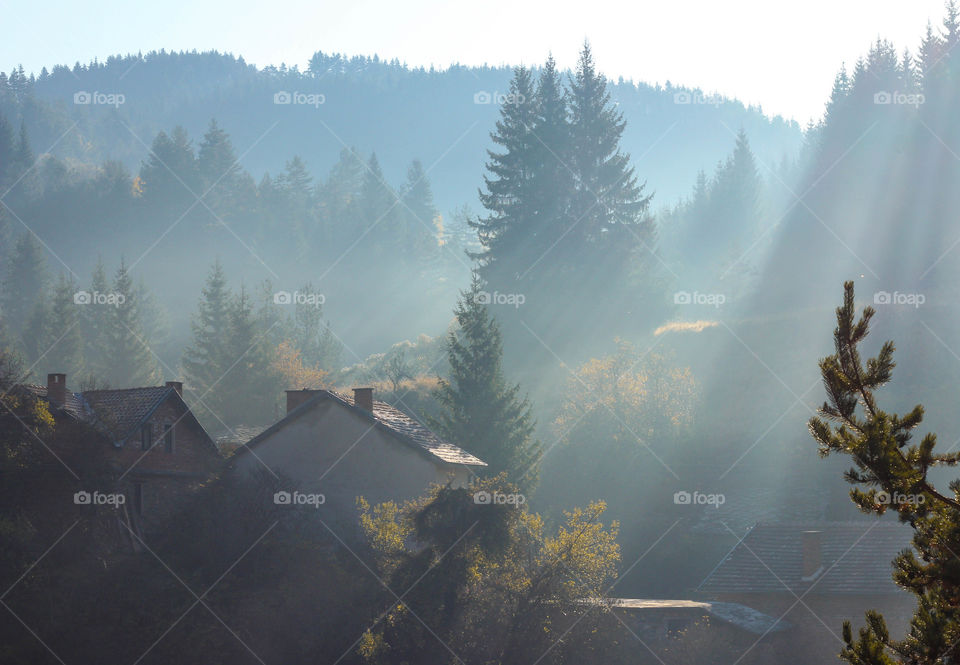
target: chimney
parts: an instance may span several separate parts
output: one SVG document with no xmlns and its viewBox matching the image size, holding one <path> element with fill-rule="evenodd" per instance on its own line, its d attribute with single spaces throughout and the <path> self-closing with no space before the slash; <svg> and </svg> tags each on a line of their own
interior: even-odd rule
<svg viewBox="0 0 960 665">
<path fill-rule="evenodd" d="M 373 388 L 369 387 L 353 388 L 354 396 L 354 405 L 373 413 Z"/>
<path fill-rule="evenodd" d="M 182 399 L 183 393 L 183 382 L 177 381 L 167 381 L 165 385 L 170 388 L 173 388 Z"/>
<path fill-rule="evenodd" d="M 64 405 L 66 400 L 66 374 L 60 373 L 49 373 L 47 379 L 47 397 L 49 402 L 59 405 Z"/>
<path fill-rule="evenodd" d="M 322 391 L 320 390 L 313 390 L 304 388 L 299 390 L 285 390 L 287 405 L 286 412 L 288 413 L 300 406 Z"/>
<path fill-rule="evenodd" d="M 822 555 L 822 531 L 811 530 L 801 532 L 802 552 L 802 581 L 809 582 L 817 578 L 823 570 Z"/>
</svg>

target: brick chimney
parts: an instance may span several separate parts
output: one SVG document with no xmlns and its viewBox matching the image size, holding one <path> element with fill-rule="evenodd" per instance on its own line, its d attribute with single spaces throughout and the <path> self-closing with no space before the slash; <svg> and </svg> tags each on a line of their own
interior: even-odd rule
<svg viewBox="0 0 960 665">
<path fill-rule="evenodd" d="M 285 390 L 287 406 L 286 412 L 289 413 L 322 391 L 320 390 L 305 389 L 293 390 Z"/>
<path fill-rule="evenodd" d="M 183 393 L 183 382 L 177 381 L 167 381 L 165 385 L 170 388 L 173 388 L 182 399 Z"/>
<path fill-rule="evenodd" d="M 369 387 L 361 387 L 359 388 L 353 388 L 354 396 L 354 405 L 373 413 L 373 388 Z"/>
<path fill-rule="evenodd" d="M 66 374 L 60 373 L 49 373 L 47 379 L 47 397 L 49 402 L 59 405 L 64 405 L 66 400 Z"/>
<path fill-rule="evenodd" d="M 812 581 L 818 577 L 823 570 L 822 555 L 822 531 L 810 530 L 801 532 L 802 554 L 802 573 L 801 580 L 807 582 Z"/>
</svg>

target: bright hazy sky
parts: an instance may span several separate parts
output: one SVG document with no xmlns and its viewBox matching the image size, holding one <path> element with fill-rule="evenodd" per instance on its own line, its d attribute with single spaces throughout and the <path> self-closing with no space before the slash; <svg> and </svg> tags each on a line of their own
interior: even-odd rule
<svg viewBox="0 0 960 665">
<path fill-rule="evenodd" d="M 736 97 L 803 122 L 819 116 L 841 62 L 853 63 L 879 35 L 915 52 L 929 19 L 939 28 L 943 15 L 943 0 L 727 0 L 665 0 L 658 2 L 615 0 L 524 2 L 520 0 L 348 0 L 339 2 L 290 0 L 217 2 L 194 0 L 38 0 L 22 1 L 0 0 L 4 38 L 0 46 L 0 70 L 21 62 L 28 71 L 118 54 L 165 48 L 169 50 L 214 49 L 230 52 L 260 66 L 285 63 L 303 68 L 315 50 L 396 58 L 411 65 L 488 64 L 539 64 L 551 50 L 562 67 L 572 66 L 584 37 L 591 41 L 599 69 L 609 76 L 653 83 L 670 81 Z"/>
</svg>

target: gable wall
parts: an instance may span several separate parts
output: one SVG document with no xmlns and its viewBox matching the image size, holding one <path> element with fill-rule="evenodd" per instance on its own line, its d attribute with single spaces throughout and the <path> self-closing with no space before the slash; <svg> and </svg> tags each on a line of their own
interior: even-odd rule
<svg viewBox="0 0 960 665">
<path fill-rule="evenodd" d="M 153 414 L 150 421 L 153 432 L 154 447 L 148 452 L 141 450 L 140 432 L 134 432 L 121 449 L 112 451 L 110 456 L 124 471 L 134 466 L 134 470 L 171 471 L 190 473 L 205 473 L 213 469 L 219 458 L 211 443 L 206 440 L 201 429 L 188 417 L 182 417 L 185 409 L 176 397 L 170 395 Z M 175 435 L 174 453 L 167 453 L 163 439 L 163 422 L 174 423 Z"/>
<path fill-rule="evenodd" d="M 356 497 L 363 496 L 372 504 L 390 500 L 400 501 L 420 497 L 432 483 L 447 483 L 452 478 L 454 486 L 462 486 L 469 482 L 469 475 L 465 468 L 435 463 L 409 445 L 394 438 L 343 406 L 330 400 L 320 402 L 311 410 L 238 457 L 236 465 L 239 470 L 250 472 L 268 466 L 280 475 L 289 478 L 282 489 L 307 493 L 323 493 L 327 502 L 317 510 L 324 520 L 332 519 L 350 524 L 357 520 Z"/>
</svg>

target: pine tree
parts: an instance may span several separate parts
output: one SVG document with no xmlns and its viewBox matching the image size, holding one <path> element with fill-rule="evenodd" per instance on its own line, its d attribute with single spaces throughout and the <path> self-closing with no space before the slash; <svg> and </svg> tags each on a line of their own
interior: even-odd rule
<svg viewBox="0 0 960 665">
<path fill-rule="evenodd" d="M 18 238 L 5 272 L 2 287 L 0 307 L 12 338 L 23 341 L 26 333 L 31 327 L 31 317 L 43 303 L 47 277 L 45 262 L 41 247 L 31 232 L 25 230 Z M 37 338 L 31 335 L 35 344 Z"/>
<path fill-rule="evenodd" d="M 869 333 L 875 309 L 866 306 L 857 321 L 853 282 L 845 283 L 843 303 L 836 311 L 835 353 L 818 362 L 829 400 L 820 409 L 821 416 L 810 419 L 809 428 L 823 457 L 836 453 L 849 455 L 855 466 L 845 473 L 845 480 L 856 486 L 849 492 L 852 500 L 864 513 L 882 515 L 889 509 L 914 530 L 913 547 L 894 559 L 894 580 L 916 596 L 919 604 L 903 641 L 892 640 L 881 613 L 872 610 L 866 614 L 867 625 L 854 637 L 850 621 L 844 622 L 842 658 L 853 665 L 891 665 L 897 662 L 918 665 L 938 665 L 957 662 L 960 633 L 960 612 L 955 591 L 960 587 L 960 573 L 955 552 L 960 551 L 960 482 L 952 481 L 947 492 L 936 488 L 928 474 L 939 467 L 952 467 L 960 463 L 960 452 L 935 453 L 936 435 L 928 432 L 918 444 L 911 442 L 913 433 L 923 421 L 924 409 L 919 404 L 904 416 L 881 411 L 874 393 L 892 378 L 894 343 L 884 342 L 877 356 L 862 362 L 859 347 Z M 907 497 L 901 501 L 891 501 L 890 497 Z"/>
<path fill-rule="evenodd" d="M 69 376 L 77 377 L 81 376 L 83 369 L 82 305 L 77 304 L 75 297 L 79 289 L 75 281 L 61 273 L 53 291 L 48 315 L 44 324 L 43 338 L 40 346 L 46 353 L 41 362 L 46 371 L 40 375 L 51 372 L 65 373 Z"/>
<path fill-rule="evenodd" d="M 363 232 L 367 233 L 365 244 L 383 252 L 394 254 L 402 241 L 402 231 L 396 221 L 401 217 L 396 195 L 385 182 L 383 173 L 376 155 L 372 153 L 368 161 L 360 192 L 361 202 L 363 210 Z"/>
<path fill-rule="evenodd" d="M 187 386 L 192 392 L 197 403 L 194 409 L 202 409 L 204 405 L 215 412 L 221 412 L 229 396 L 224 390 L 215 392 L 216 385 L 233 362 L 228 345 L 231 334 L 231 296 L 221 264 L 218 259 L 214 264 L 203 289 L 197 312 L 191 323 L 192 343 L 185 351 L 182 363 Z"/>
<path fill-rule="evenodd" d="M 943 55 L 944 45 L 942 40 L 934 32 L 933 27 L 928 21 L 925 35 L 922 41 L 919 53 L 919 62 L 920 72 L 924 85 L 925 92 L 929 95 L 933 92 L 935 87 L 934 82 L 937 76 Z"/>
<path fill-rule="evenodd" d="M 535 263 L 548 254 L 554 244 L 561 241 L 566 230 L 566 213 L 570 203 L 569 197 L 573 187 L 573 175 L 568 166 L 570 151 L 570 132 L 568 122 L 568 101 L 552 54 L 545 63 L 537 83 L 536 98 L 536 116 L 533 126 L 534 141 L 531 157 L 531 198 L 529 227 L 525 244 L 527 256 L 519 267 L 521 274 L 537 270 Z"/>
<path fill-rule="evenodd" d="M 956 0 L 947 0 L 946 5 L 946 15 L 943 22 L 943 36 L 944 44 L 948 52 L 952 50 L 960 41 L 960 9 L 957 8 Z"/>
<path fill-rule="evenodd" d="M 842 65 L 840 70 L 836 76 L 830 98 L 827 104 L 825 122 L 829 123 L 836 122 L 838 116 L 845 107 L 845 102 L 850 93 L 851 87 L 851 82 L 848 76 L 845 65 Z"/>
<path fill-rule="evenodd" d="M 0 193 L 5 194 L 7 189 L 14 178 L 13 174 L 14 156 L 16 147 L 12 128 L 4 115 L 0 112 L 0 189 Z"/>
<path fill-rule="evenodd" d="M 740 128 L 733 152 L 718 174 L 711 201 L 716 223 L 728 228 L 721 230 L 720 236 L 728 242 L 742 241 L 756 235 L 759 202 L 762 186 L 754 157 L 744 130 Z"/>
<path fill-rule="evenodd" d="M 401 199 L 406 221 L 403 233 L 402 248 L 409 256 L 419 260 L 435 258 L 437 247 L 436 239 L 438 211 L 435 206 L 429 181 L 422 164 L 418 159 L 414 159 L 407 171 L 407 178 Z"/>
<path fill-rule="evenodd" d="M 112 360 L 109 318 L 103 315 L 102 307 L 96 306 L 87 306 L 82 309 L 82 321 L 83 337 L 85 341 L 83 354 L 85 362 L 85 381 L 92 384 L 101 384 L 106 382 Z M 89 291 L 91 298 L 99 294 L 109 294 L 110 288 L 102 258 L 98 258 L 98 262 L 93 271 Z"/>
<path fill-rule="evenodd" d="M 242 424 L 263 425 L 274 416 L 274 398 L 281 389 L 278 377 L 273 367 L 273 351 L 266 338 L 259 329 L 250 299 L 245 289 L 242 287 L 229 306 L 229 330 L 224 343 L 226 355 L 222 360 L 227 365 L 223 369 L 223 377 L 212 384 L 212 392 L 218 396 L 212 401 L 223 409 L 215 414 L 229 425 Z"/>
<path fill-rule="evenodd" d="M 117 304 L 100 304 L 94 305 L 107 319 L 109 323 L 108 333 L 110 361 L 105 378 L 113 387 L 135 387 L 155 385 L 160 382 L 162 374 L 155 356 L 151 350 L 148 339 L 143 329 L 136 289 L 126 266 L 122 261 L 113 280 L 111 295 L 116 299 Z"/>
<path fill-rule="evenodd" d="M 472 256 L 480 261 L 480 274 L 488 281 L 499 284 L 505 279 L 515 279 L 520 269 L 517 263 L 529 254 L 527 240 L 532 228 L 535 203 L 532 199 L 531 180 L 534 174 L 533 160 L 538 140 L 534 132 L 536 121 L 536 102 L 530 69 L 519 67 L 514 70 L 507 100 L 501 107 L 499 120 L 490 136 L 497 149 L 488 150 L 487 172 L 484 176 L 484 189 L 480 194 L 480 200 L 487 212 L 486 216 L 470 223 L 477 233 L 484 252 Z"/>
<path fill-rule="evenodd" d="M 312 211 L 315 199 L 312 183 L 312 177 L 309 173 L 303 160 L 297 155 L 290 160 L 286 162 L 284 172 L 278 176 L 275 182 L 282 196 L 282 209 L 286 215 L 288 227 L 285 232 L 300 240 L 299 244 L 304 251 L 308 245 L 315 246 L 318 240 L 314 235 L 315 231 L 311 229 Z"/>
<path fill-rule="evenodd" d="M 18 139 L 16 147 L 16 151 L 13 157 L 13 165 L 18 175 L 25 173 L 34 166 L 35 158 L 30 143 L 25 123 L 21 122 Z"/>
<path fill-rule="evenodd" d="M 596 72 L 589 44 L 585 44 L 580 56 L 576 73 L 568 91 L 570 102 L 570 163 L 575 174 L 571 195 L 571 206 L 569 212 L 570 240 L 562 257 L 565 262 L 573 261 L 577 255 L 619 271 L 638 246 L 652 249 L 654 239 L 654 226 L 647 213 L 651 197 L 643 194 L 644 185 L 640 184 L 629 162 L 629 155 L 621 152 L 619 147 L 625 123 L 607 91 L 605 78 Z"/>
<path fill-rule="evenodd" d="M 435 396 L 442 409 L 441 413 L 433 422 L 436 431 L 445 439 L 462 447 L 487 463 L 484 474 L 492 476 L 505 471 L 512 482 L 528 487 L 535 482 L 540 444 L 531 441 L 534 424 L 528 399 L 520 397 L 519 386 L 508 386 L 502 371 L 502 341 L 499 326 L 490 316 L 482 296 L 482 283 L 475 273 L 469 290 L 462 292 L 454 312 L 457 326 L 447 338 L 450 377 L 440 380 Z"/>
<path fill-rule="evenodd" d="M 178 125 L 169 137 L 165 132 L 160 132 L 153 141 L 148 159 L 141 167 L 138 181 L 141 183 L 143 200 L 150 204 L 150 209 L 176 213 L 184 213 L 195 201 L 195 195 L 201 195 L 199 177 L 194 150 L 185 130 Z"/>
<path fill-rule="evenodd" d="M 211 120 L 209 127 L 202 140 L 199 148 L 197 160 L 197 168 L 204 190 L 219 182 L 229 187 L 241 172 L 232 144 L 227 133 L 218 126 L 215 120 Z"/>
<path fill-rule="evenodd" d="M 294 308 L 292 327 L 293 340 L 302 357 L 304 364 L 311 368 L 329 369 L 331 364 L 335 364 L 340 354 L 338 347 L 343 347 L 335 339 L 324 320 L 322 305 L 305 302 L 297 302 Z M 318 290 L 309 281 L 300 288 L 300 293 L 317 294 Z"/>
</svg>

